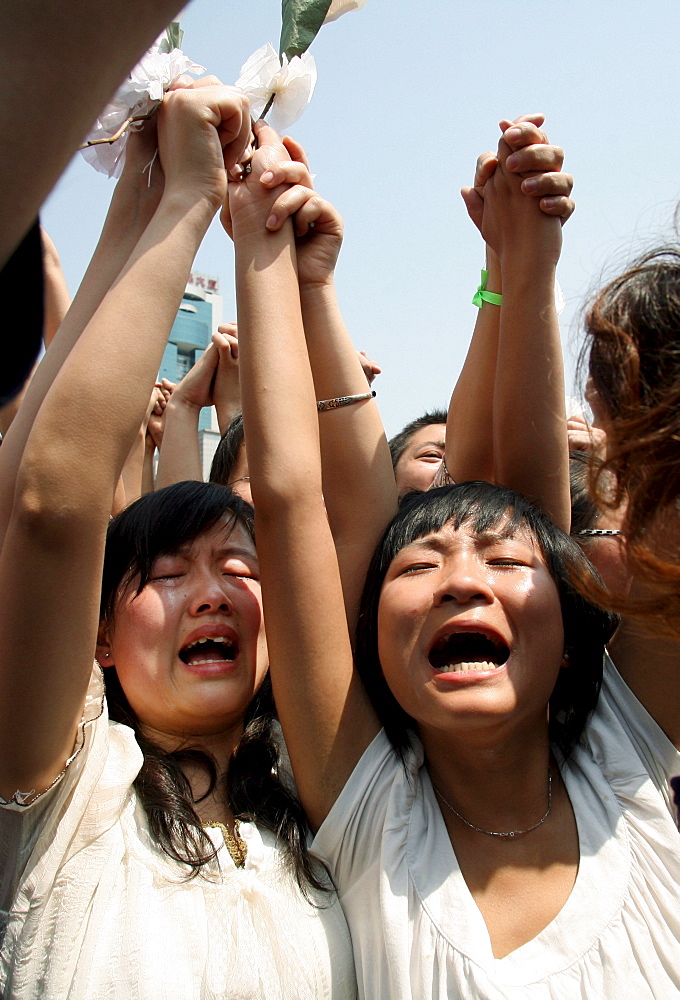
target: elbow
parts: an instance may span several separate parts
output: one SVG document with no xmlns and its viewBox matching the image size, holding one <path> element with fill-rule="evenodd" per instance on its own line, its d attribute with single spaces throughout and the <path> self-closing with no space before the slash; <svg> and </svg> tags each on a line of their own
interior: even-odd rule
<svg viewBox="0 0 680 1000">
<path fill-rule="evenodd" d="M 71 484 L 69 489 L 65 491 L 62 477 L 50 477 L 48 470 L 44 469 L 35 474 L 23 470 L 16 487 L 12 506 L 11 521 L 17 531 L 37 545 L 52 547 L 71 544 L 78 539 L 82 540 L 89 532 L 104 523 L 110 511 L 111 498 L 106 509 L 98 504 L 89 487 L 90 483 Z"/>
</svg>

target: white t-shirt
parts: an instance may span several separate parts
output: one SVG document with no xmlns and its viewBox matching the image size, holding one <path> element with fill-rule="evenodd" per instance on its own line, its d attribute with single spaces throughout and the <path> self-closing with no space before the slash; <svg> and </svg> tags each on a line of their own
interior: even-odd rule
<svg viewBox="0 0 680 1000">
<path fill-rule="evenodd" d="M 305 901 L 293 876 L 284 868 L 273 836 L 250 822 L 241 825 L 240 832 L 247 845 L 246 868 L 236 869 L 217 828 L 207 831 L 220 851 L 221 876 L 182 881 L 182 871 L 151 841 L 146 816 L 132 785 L 143 759 L 131 729 L 108 721 L 103 698 L 101 674 L 96 669 L 88 693 L 80 746 L 55 784 L 28 807 L 14 801 L 0 808 L 0 941 L 0 994 L 4 1000 L 293 1000 L 353 1000 L 356 990 L 349 932 L 334 894 L 323 898 L 321 909 Z"/>
<path fill-rule="evenodd" d="M 314 840 L 313 851 L 329 864 L 352 933 L 360 997 L 370 1000 L 464 1000 L 676 1000 L 680 992 L 680 840 L 668 787 L 668 774 L 677 770 L 680 756 L 623 681 L 611 663 L 607 661 L 602 695 L 581 741 L 562 771 L 578 825 L 580 860 L 576 883 L 562 911 L 539 935 L 502 959 L 494 958 L 487 928 L 461 873 L 423 761 L 422 747 L 409 753 L 404 769 L 382 731 L 367 749 Z"/>
</svg>

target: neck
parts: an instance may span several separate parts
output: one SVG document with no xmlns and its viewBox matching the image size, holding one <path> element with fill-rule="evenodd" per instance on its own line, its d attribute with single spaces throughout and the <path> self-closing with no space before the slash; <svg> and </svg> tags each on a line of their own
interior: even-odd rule
<svg viewBox="0 0 680 1000">
<path fill-rule="evenodd" d="M 184 749 L 201 750 L 214 759 L 218 777 L 216 785 L 212 792 L 204 798 L 209 786 L 209 777 L 202 764 L 189 761 L 182 762 L 182 770 L 190 784 L 197 812 L 202 821 L 230 823 L 233 817 L 225 800 L 224 789 L 224 780 L 230 760 L 243 735 L 243 725 L 241 721 L 236 725 L 224 732 L 217 734 L 204 734 L 196 736 L 169 734 L 144 726 L 143 735 L 168 752 Z"/>
<path fill-rule="evenodd" d="M 547 806 L 550 753 L 546 721 L 541 727 L 535 725 L 522 732 L 499 738 L 471 741 L 468 734 L 463 734 L 463 739 L 438 732 L 421 731 L 429 775 L 434 786 L 440 794 L 468 823 L 485 830 L 503 830 L 523 829 L 542 817 Z"/>
</svg>

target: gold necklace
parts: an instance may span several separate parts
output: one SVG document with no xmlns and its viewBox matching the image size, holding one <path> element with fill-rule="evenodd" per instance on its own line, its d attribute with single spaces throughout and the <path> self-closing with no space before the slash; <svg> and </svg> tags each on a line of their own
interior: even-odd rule
<svg viewBox="0 0 680 1000">
<path fill-rule="evenodd" d="M 203 824 L 204 828 L 218 828 L 222 833 L 225 845 L 234 863 L 237 868 L 244 868 L 247 855 L 247 844 L 239 835 L 240 824 L 238 819 L 234 819 L 234 835 L 230 832 L 226 825 L 220 822 L 211 822 Z"/>
</svg>

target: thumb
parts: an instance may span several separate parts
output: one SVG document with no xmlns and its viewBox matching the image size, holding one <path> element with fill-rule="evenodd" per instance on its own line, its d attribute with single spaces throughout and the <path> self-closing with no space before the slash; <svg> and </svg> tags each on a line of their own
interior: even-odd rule
<svg viewBox="0 0 680 1000">
<path fill-rule="evenodd" d="M 276 144 L 281 142 L 279 135 L 268 123 L 263 120 L 257 120 L 253 126 L 253 131 L 256 137 L 257 141 L 259 147 Z"/>
<path fill-rule="evenodd" d="M 460 192 L 470 217 L 476 224 L 480 224 L 484 204 L 484 200 L 474 188 L 470 187 L 463 187 Z"/>
</svg>

